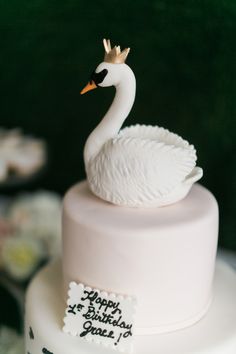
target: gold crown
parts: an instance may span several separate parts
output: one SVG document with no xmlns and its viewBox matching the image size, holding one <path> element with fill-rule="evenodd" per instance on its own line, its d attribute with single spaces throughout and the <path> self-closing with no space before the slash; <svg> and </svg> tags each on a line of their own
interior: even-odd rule
<svg viewBox="0 0 236 354">
<path fill-rule="evenodd" d="M 103 43 L 105 50 L 104 62 L 119 64 L 124 63 L 129 53 L 130 49 L 131 48 L 126 48 L 122 51 L 121 52 L 120 46 L 114 46 L 112 49 L 111 46 L 110 40 L 103 39 Z"/>
</svg>

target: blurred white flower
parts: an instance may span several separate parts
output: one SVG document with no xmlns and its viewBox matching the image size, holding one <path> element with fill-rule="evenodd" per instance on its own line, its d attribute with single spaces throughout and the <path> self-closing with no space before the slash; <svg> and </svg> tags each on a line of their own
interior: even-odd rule
<svg viewBox="0 0 236 354">
<path fill-rule="evenodd" d="M 15 129 L 9 130 L 0 128 L 0 181 L 4 181 L 12 172 L 20 176 L 28 176 L 33 174 L 39 170 L 45 164 L 46 160 L 46 147 L 44 141 L 31 137 L 23 135 L 20 129 Z"/>
<path fill-rule="evenodd" d="M 2 263 L 5 271 L 15 279 L 20 280 L 24 280 L 28 278 L 36 268 L 44 255 L 42 244 L 39 240 L 24 236 L 17 235 L 7 239 L 4 243 L 2 249 Z"/>
<path fill-rule="evenodd" d="M 0 354 L 24 354 L 24 340 L 23 336 L 18 335 L 14 330 L 6 327 L 1 327 L 0 330 Z"/>
<path fill-rule="evenodd" d="M 9 213 L 9 217 L 15 228 L 25 234 L 27 234 L 34 238 L 42 240 L 45 246 L 46 251 L 51 256 L 59 253 L 61 236 L 61 198 L 56 193 L 44 191 L 41 191 L 34 194 L 25 194 L 17 198 L 16 200 L 10 209 Z"/>
<path fill-rule="evenodd" d="M 3 246 L 7 238 L 11 236 L 13 231 L 10 223 L 7 219 L 3 218 L 0 215 L 0 270 L 2 266 L 2 262 L 1 251 Z"/>
</svg>

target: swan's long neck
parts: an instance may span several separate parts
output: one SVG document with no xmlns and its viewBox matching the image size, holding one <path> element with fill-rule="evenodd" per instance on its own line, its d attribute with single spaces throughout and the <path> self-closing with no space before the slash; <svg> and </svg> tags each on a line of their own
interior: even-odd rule
<svg viewBox="0 0 236 354">
<path fill-rule="evenodd" d="M 113 101 L 109 109 L 97 127 L 93 131 L 89 136 L 86 142 L 84 150 L 84 157 L 85 165 L 98 154 L 105 142 L 112 138 L 116 136 L 120 129 L 124 121 L 127 117 L 133 105 L 135 97 L 136 85 L 135 77 L 130 67 L 128 71 L 126 69 L 122 76 L 122 78 L 118 85 L 116 85 L 116 93 Z"/>
</svg>

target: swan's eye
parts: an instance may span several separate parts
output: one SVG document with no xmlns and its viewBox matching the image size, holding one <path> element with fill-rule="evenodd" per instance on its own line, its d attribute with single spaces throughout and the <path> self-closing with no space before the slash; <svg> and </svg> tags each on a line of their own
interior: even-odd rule
<svg viewBox="0 0 236 354">
<path fill-rule="evenodd" d="M 102 82 L 103 82 L 104 79 L 108 72 L 108 70 L 107 69 L 103 69 L 101 72 L 97 73 L 94 71 L 91 76 L 90 81 L 94 81 L 97 86 Z"/>
</svg>

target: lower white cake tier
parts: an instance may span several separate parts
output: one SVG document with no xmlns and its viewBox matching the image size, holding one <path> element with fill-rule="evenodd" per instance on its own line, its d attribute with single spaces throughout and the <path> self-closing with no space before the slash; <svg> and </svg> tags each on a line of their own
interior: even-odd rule
<svg viewBox="0 0 236 354">
<path fill-rule="evenodd" d="M 134 336 L 134 354 L 236 354 L 236 308 L 235 304 L 236 294 L 236 275 L 235 271 L 223 262 L 218 260 L 216 267 L 212 305 L 206 315 L 198 322 L 194 325 L 185 329 L 165 334 Z M 61 273 L 61 267 L 59 263 L 55 263 L 46 267 L 35 277 L 28 290 L 26 300 L 25 342 L 26 344 L 25 354 L 112 354 L 116 352 L 112 349 L 108 349 L 94 343 L 90 343 L 79 337 L 73 337 L 67 334 L 62 331 L 64 314 L 66 305 L 61 295 L 61 288 L 62 284 Z"/>
<path fill-rule="evenodd" d="M 65 197 L 63 207 L 63 277 L 65 298 L 71 281 L 80 282 L 87 286 L 98 289 L 123 295 L 134 296 L 137 300 L 136 327 L 137 333 L 146 334 L 167 332 L 188 326 L 195 322 L 204 315 L 208 308 L 211 300 L 212 288 L 218 233 L 218 207 L 214 196 L 205 188 L 197 184 L 193 186 L 187 197 L 178 203 L 166 207 L 146 209 L 121 207 L 110 204 L 94 196 L 89 190 L 86 182 L 82 182 L 71 188 Z"/>
</svg>

